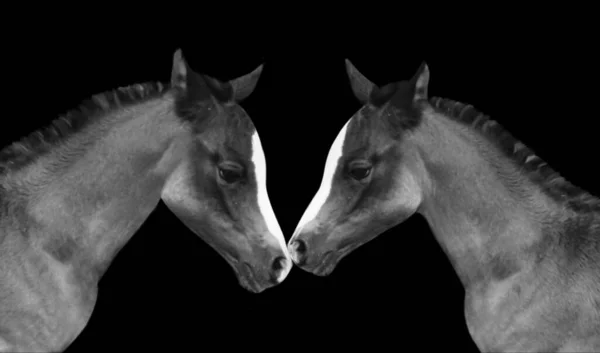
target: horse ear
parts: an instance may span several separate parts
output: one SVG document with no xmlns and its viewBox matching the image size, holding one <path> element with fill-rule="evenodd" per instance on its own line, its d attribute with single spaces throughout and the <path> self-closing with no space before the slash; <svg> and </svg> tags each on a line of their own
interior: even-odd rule
<svg viewBox="0 0 600 353">
<path fill-rule="evenodd" d="M 231 88 L 228 82 L 222 82 L 218 79 L 211 76 L 206 75 L 202 75 L 204 82 L 208 83 L 210 88 L 211 94 L 215 94 L 220 92 L 219 98 L 226 101 L 230 100 L 231 94 Z"/>
<path fill-rule="evenodd" d="M 245 75 L 229 81 L 232 89 L 232 100 L 239 102 L 245 99 L 252 93 L 255 88 L 259 78 L 262 72 L 263 64 L 261 64 L 255 69 L 251 72 Z"/>
<path fill-rule="evenodd" d="M 428 99 L 429 70 L 427 64 L 424 62 L 422 62 L 421 66 L 411 81 L 414 83 L 414 96 L 413 101 L 424 100 Z"/>
<path fill-rule="evenodd" d="M 177 49 L 174 54 L 173 59 L 172 69 L 171 76 L 171 87 L 180 89 L 184 91 L 187 89 L 187 77 L 189 68 L 182 54 L 181 49 Z"/>
<path fill-rule="evenodd" d="M 376 85 L 359 72 L 350 61 L 346 58 L 346 68 L 354 94 L 361 103 L 365 104 L 369 102 L 371 93 L 374 89 L 378 89 L 377 85 Z"/>
</svg>

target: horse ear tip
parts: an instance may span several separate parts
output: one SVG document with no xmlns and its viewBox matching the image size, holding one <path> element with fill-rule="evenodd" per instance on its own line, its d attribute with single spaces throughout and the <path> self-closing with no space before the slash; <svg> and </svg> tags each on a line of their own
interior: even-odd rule
<svg viewBox="0 0 600 353">
<path fill-rule="evenodd" d="M 173 61 L 178 63 L 185 62 L 187 62 L 186 61 L 183 55 L 182 50 L 181 48 L 177 48 L 174 53 L 173 56 Z"/>
</svg>

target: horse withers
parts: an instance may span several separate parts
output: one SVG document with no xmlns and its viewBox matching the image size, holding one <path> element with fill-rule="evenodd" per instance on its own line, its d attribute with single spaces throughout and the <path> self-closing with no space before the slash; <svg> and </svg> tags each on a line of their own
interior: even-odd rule
<svg viewBox="0 0 600 353">
<path fill-rule="evenodd" d="M 293 261 L 304 270 L 323 276 L 331 273 L 340 260 L 356 248 L 417 213 L 424 216 L 437 240 L 451 261 L 465 288 L 465 316 L 472 339 L 482 351 L 561 351 L 600 351 L 600 200 L 567 182 L 523 144 L 515 139 L 498 124 L 468 105 L 442 98 L 427 98 L 429 71 L 425 62 L 411 80 L 392 83 L 380 88 L 363 76 L 350 62 L 345 62 L 354 94 L 364 105 L 341 129 L 328 154 L 321 186 L 306 210 L 288 244 Z"/>
<path fill-rule="evenodd" d="M 245 76 L 226 82 L 193 72 L 178 49 L 174 55 L 170 85 L 151 83 L 138 84 L 97 95 L 81 109 L 55 121 L 52 126 L 4 149 L 0 154 L 0 351 L 64 351 L 86 326 L 96 302 L 98 281 L 117 253 L 142 224 L 161 199 L 185 225 L 209 244 L 231 265 L 243 287 L 257 293 L 282 282 L 290 271 L 292 264 L 283 235 L 271 207 L 266 187 L 266 161 L 258 134 L 250 118 L 238 104 L 255 89 L 263 65 Z"/>
</svg>

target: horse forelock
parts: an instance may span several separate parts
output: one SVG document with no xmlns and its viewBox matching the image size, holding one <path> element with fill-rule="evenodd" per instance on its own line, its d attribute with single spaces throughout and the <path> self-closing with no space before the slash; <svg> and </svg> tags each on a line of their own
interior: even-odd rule
<svg viewBox="0 0 600 353">
<path fill-rule="evenodd" d="M 585 212 L 600 211 L 600 200 L 570 183 L 562 177 L 540 158 L 531 149 L 515 138 L 499 124 L 470 105 L 455 101 L 438 97 L 433 97 L 428 101 L 432 108 L 443 115 L 477 132 L 500 151 L 502 155 L 512 161 L 524 175 L 553 199 L 575 211 Z"/>
<path fill-rule="evenodd" d="M 102 119 L 112 113 L 135 104 L 140 104 L 152 99 L 162 97 L 168 90 L 170 85 L 165 85 L 159 82 L 148 82 L 119 88 L 94 95 L 81 103 L 79 107 L 52 121 L 49 126 L 31 133 L 17 142 L 12 143 L 0 151 L 0 175 L 20 169 L 34 161 L 38 157 L 60 144 L 89 125 Z"/>
<path fill-rule="evenodd" d="M 175 90 L 175 111 L 178 117 L 184 121 L 192 121 L 197 122 L 199 115 L 211 109 L 217 109 L 224 105 L 228 105 L 232 104 L 233 94 L 233 87 L 228 83 L 220 83 L 217 79 L 191 71 L 187 73 L 185 88 L 179 87 Z"/>
<path fill-rule="evenodd" d="M 383 141 L 389 139 L 399 141 L 405 133 L 409 132 L 417 128 L 421 122 L 422 111 L 420 107 L 420 102 L 416 102 L 405 105 L 395 105 L 391 100 L 379 106 L 369 103 L 365 104 L 353 117 L 354 121 L 349 128 L 349 133 L 353 136 L 360 136 L 362 141 L 368 139 L 377 144 L 377 141 Z M 350 141 L 355 141 L 357 138 L 350 138 Z"/>
<path fill-rule="evenodd" d="M 380 116 L 387 119 L 386 123 L 391 130 L 389 130 L 395 137 L 399 137 L 403 132 L 416 128 L 422 120 L 422 115 L 421 102 L 416 96 L 416 89 L 414 85 L 411 81 L 397 81 L 399 82 L 390 83 L 379 89 L 375 88 L 370 94 L 368 106 L 376 109 L 380 112 Z"/>
</svg>

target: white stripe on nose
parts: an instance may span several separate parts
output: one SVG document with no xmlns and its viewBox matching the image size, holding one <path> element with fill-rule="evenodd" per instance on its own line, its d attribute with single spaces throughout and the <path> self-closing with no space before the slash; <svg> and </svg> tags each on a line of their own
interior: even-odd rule
<svg viewBox="0 0 600 353">
<path fill-rule="evenodd" d="M 290 272 L 292 265 L 291 257 L 287 249 L 286 242 L 273 210 L 268 196 L 266 184 L 266 161 L 264 152 L 256 129 L 252 136 L 252 160 L 254 164 L 257 187 L 257 199 L 259 209 L 265 221 L 268 231 L 276 238 L 274 239 L 269 237 L 265 240 L 275 247 L 279 246 L 283 252 L 286 259 L 285 263 L 281 263 L 283 267 L 279 275 L 277 280 L 280 284 Z"/>
<path fill-rule="evenodd" d="M 352 119 L 350 119 L 343 127 L 336 138 L 331 147 L 327 157 L 324 173 L 320 187 L 318 191 L 305 211 L 297 226 L 292 239 L 301 232 L 304 226 L 315 218 L 329 196 L 334 175 L 337 168 L 338 162 L 343 153 L 343 147 L 348 125 Z"/>
</svg>

